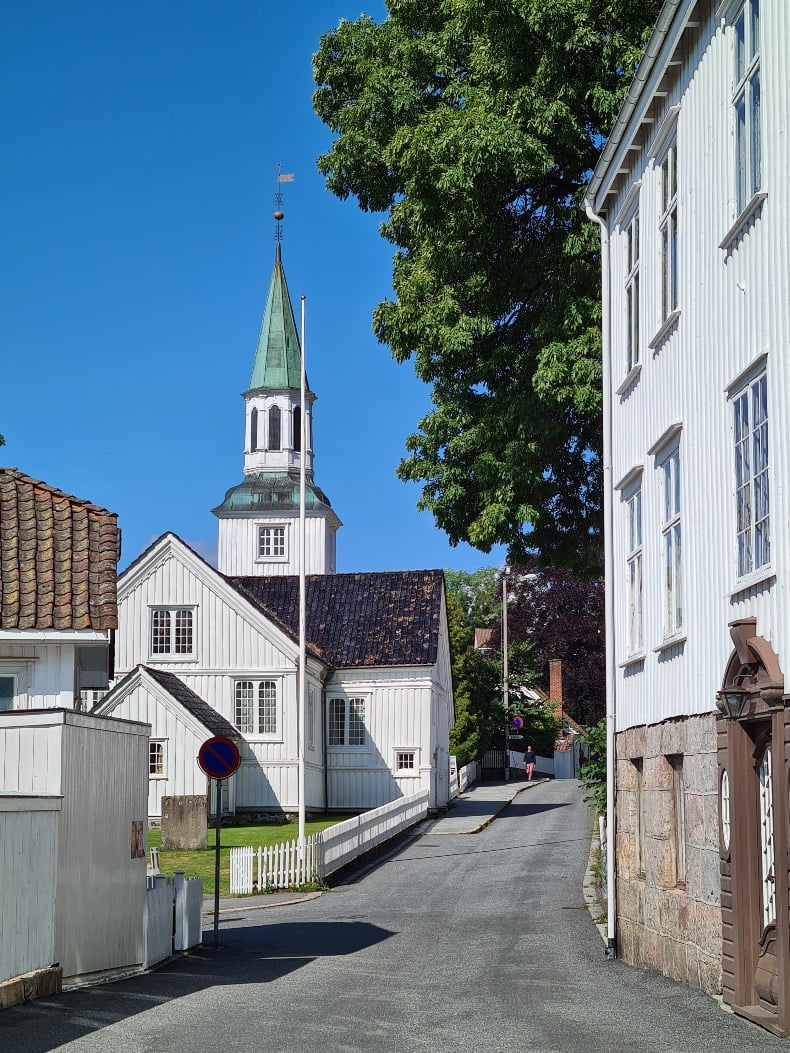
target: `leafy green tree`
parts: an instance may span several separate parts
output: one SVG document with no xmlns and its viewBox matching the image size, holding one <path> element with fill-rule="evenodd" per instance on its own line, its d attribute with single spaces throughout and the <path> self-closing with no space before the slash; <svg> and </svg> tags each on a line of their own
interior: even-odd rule
<svg viewBox="0 0 790 1053">
<path fill-rule="evenodd" d="M 580 210 L 583 190 L 637 63 L 661 0 L 388 0 L 389 16 L 379 24 L 365 15 L 324 35 L 314 59 L 314 109 L 337 138 L 317 163 L 329 189 L 342 198 L 355 196 L 362 210 L 385 213 L 380 232 L 394 245 L 393 298 L 380 304 L 374 314 L 374 332 L 400 363 L 413 358 L 417 374 L 432 387 L 434 410 L 420 421 L 398 470 L 400 477 L 422 483 L 421 507 L 430 511 L 452 542 L 466 541 L 486 552 L 496 543 L 508 544 L 513 562 L 535 549 L 546 563 L 595 574 L 600 565 L 600 318 L 598 234 Z"/>
<path fill-rule="evenodd" d="M 591 810 L 597 815 L 605 815 L 606 807 L 606 723 L 605 718 L 587 730 L 586 747 L 586 760 L 581 769 L 580 779 L 588 794 L 584 798 Z"/>
</svg>

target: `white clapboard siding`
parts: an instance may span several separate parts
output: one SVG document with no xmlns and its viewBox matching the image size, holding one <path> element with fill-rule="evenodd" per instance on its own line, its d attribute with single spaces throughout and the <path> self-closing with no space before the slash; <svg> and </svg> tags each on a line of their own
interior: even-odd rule
<svg viewBox="0 0 790 1053">
<path fill-rule="evenodd" d="M 51 965 L 55 958 L 55 917 L 58 835 L 61 801 L 60 797 L 6 796 L 0 795 L 0 933 L 0 982 L 22 974 Z"/>
<path fill-rule="evenodd" d="M 726 624 L 739 617 L 756 616 L 758 633 L 767 638 L 780 656 L 789 653 L 790 613 L 785 598 L 790 580 L 785 552 L 790 458 L 788 347 L 790 340 L 790 259 L 787 242 L 790 202 L 787 180 L 790 152 L 786 110 L 790 20 L 784 3 L 767 3 L 761 8 L 762 164 L 767 200 L 728 248 L 719 247 L 735 218 L 733 206 L 734 159 L 731 92 L 732 60 L 730 32 L 723 31 L 713 5 L 707 6 L 707 20 L 685 55 L 681 75 L 653 124 L 646 148 L 628 153 L 633 168 L 620 193 L 605 203 L 611 250 L 612 483 L 642 465 L 644 659 L 627 662 L 626 508 L 619 491 L 613 493 L 612 577 L 618 730 L 680 715 L 712 712 L 732 645 Z M 736 567 L 733 437 L 728 388 L 735 379 L 767 353 L 772 564 L 764 579 L 739 590 Z M 684 639 L 674 647 L 663 647 L 662 479 L 650 450 L 673 424 L 679 424 L 682 497 Z M 678 320 L 675 329 L 653 348 L 647 346 L 660 326 L 659 174 L 651 145 L 673 106 L 679 106 L 676 128 L 678 167 Z M 641 230 L 640 264 L 641 372 L 630 387 L 617 391 L 625 379 L 625 239 L 616 219 L 637 179 Z"/>
<path fill-rule="evenodd" d="M 264 523 L 286 524 L 289 559 L 279 562 L 272 560 L 265 563 L 267 576 L 298 574 L 298 546 L 297 523 L 293 518 L 285 517 L 281 520 L 275 517 L 265 518 L 232 518 L 220 520 L 219 528 L 218 565 L 222 572 L 231 575 L 253 575 L 261 572 L 261 564 L 256 562 L 258 526 Z M 306 548 L 306 574 L 333 573 L 335 568 L 332 529 L 325 518 L 308 516 L 306 520 L 305 540 Z"/>
</svg>

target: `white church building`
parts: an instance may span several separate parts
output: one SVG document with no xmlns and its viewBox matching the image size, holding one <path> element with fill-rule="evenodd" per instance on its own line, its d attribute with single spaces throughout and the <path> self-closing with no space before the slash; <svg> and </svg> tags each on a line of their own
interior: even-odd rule
<svg viewBox="0 0 790 1053">
<path fill-rule="evenodd" d="M 200 743 L 216 734 L 235 738 L 243 760 L 236 774 L 224 783 L 223 809 L 232 812 L 292 812 L 298 809 L 298 571 L 299 483 L 301 459 L 305 458 L 306 683 L 305 698 L 305 806 L 307 810 L 363 811 L 425 788 L 430 792 L 430 808 L 441 808 L 449 801 L 449 733 L 454 717 L 443 571 L 439 570 L 336 574 L 336 532 L 342 524 L 313 477 L 313 394 L 307 386 L 304 408 L 300 396 L 301 352 L 279 242 L 245 404 L 244 476 L 213 511 L 219 521 L 218 568 L 212 567 L 173 533 L 162 535 L 119 576 L 115 685 L 94 711 L 149 723 L 149 819 L 160 817 L 163 796 L 205 794 L 207 781 L 195 762 Z"/>
</svg>

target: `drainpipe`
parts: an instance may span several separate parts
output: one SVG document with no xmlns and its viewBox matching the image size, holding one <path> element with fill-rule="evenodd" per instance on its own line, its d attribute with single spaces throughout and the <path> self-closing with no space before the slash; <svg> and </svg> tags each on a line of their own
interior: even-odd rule
<svg viewBox="0 0 790 1053">
<path fill-rule="evenodd" d="M 590 198 L 586 196 L 584 204 L 588 218 L 599 225 L 601 234 L 602 298 L 603 461 L 605 589 L 606 708 L 607 868 L 607 961 L 616 959 L 616 887 L 615 850 L 616 843 L 615 774 L 616 685 L 614 660 L 615 652 L 615 620 L 614 599 L 611 587 L 613 566 L 612 429 L 611 367 L 610 269 L 609 236 L 606 224 L 594 210 Z"/>
</svg>

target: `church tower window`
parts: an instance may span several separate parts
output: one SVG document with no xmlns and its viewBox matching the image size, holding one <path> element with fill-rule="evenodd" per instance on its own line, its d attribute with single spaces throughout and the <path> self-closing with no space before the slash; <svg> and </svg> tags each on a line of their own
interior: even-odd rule
<svg viewBox="0 0 790 1053">
<path fill-rule="evenodd" d="M 269 417 L 268 421 L 269 425 L 268 446 L 269 450 L 280 450 L 281 446 L 281 412 L 279 406 L 272 406 L 269 411 Z"/>
<path fill-rule="evenodd" d="M 258 446 L 258 412 L 257 408 L 253 408 L 250 415 L 250 451 L 253 452 L 257 450 Z"/>
<path fill-rule="evenodd" d="M 293 421 L 292 425 L 293 429 L 293 438 L 292 447 L 294 451 L 301 451 L 301 408 L 297 406 L 293 411 Z"/>
</svg>

